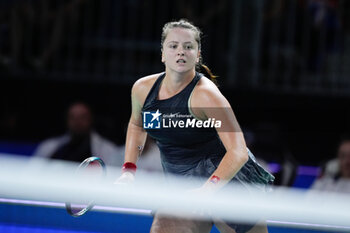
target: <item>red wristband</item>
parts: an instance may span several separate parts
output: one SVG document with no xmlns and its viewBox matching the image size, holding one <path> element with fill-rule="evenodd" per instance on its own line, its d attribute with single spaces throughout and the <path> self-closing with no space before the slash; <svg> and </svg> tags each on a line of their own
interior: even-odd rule
<svg viewBox="0 0 350 233">
<path fill-rule="evenodd" d="M 131 162 L 128 162 L 124 163 L 124 164 L 122 168 L 122 172 L 124 173 L 125 172 L 130 172 L 134 174 L 136 173 L 137 166 L 133 163 Z"/>
<path fill-rule="evenodd" d="M 220 177 L 214 175 L 214 176 L 211 177 L 210 182 L 214 184 L 216 184 L 220 181 Z"/>
</svg>

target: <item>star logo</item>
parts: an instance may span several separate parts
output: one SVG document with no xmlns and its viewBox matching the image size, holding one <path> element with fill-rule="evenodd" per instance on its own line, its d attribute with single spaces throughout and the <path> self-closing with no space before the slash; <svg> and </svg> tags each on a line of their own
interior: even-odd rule
<svg viewBox="0 0 350 233">
<path fill-rule="evenodd" d="M 161 117 L 162 113 L 159 112 L 159 110 L 155 111 L 154 113 L 154 111 L 148 112 L 143 112 L 143 128 L 146 129 L 160 129 L 161 127 Z"/>
<path fill-rule="evenodd" d="M 152 122 L 155 120 L 159 121 L 159 116 L 161 116 L 161 112 L 160 114 L 158 109 L 155 113 L 151 113 L 151 114 L 153 117 L 151 121 Z"/>
</svg>

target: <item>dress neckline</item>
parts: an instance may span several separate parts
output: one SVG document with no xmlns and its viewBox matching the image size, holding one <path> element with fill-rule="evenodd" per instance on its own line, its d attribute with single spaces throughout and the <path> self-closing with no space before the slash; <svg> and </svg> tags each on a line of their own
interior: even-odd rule
<svg viewBox="0 0 350 233">
<path fill-rule="evenodd" d="M 163 77 L 162 76 L 160 81 L 159 79 L 159 84 L 157 89 L 156 92 L 156 100 L 159 101 L 165 101 L 170 100 L 181 94 L 183 92 L 192 84 L 197 76 L 197 72 L 196 72 L 194 77 L 192 79 L 181 91 L 170 97 L 165 99 L 160 99 L 158 98 L 161 85 L 165 77 L 165 73 L 164 72 Z"/>
</svg>

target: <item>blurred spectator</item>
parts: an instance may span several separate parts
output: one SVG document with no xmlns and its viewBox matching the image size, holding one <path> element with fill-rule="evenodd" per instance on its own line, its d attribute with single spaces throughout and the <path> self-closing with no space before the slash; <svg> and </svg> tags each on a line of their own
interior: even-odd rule
<svg viewBox="0 0 350 233">
<path fill-rule="evenodd" d="M 48 139 L 42 142 L 38 147 L 32 156 L 47 158 L 81 162 L 88 157 L 93 156 L 101 157 L 107 165 L 114 166 L 122 166 L 124 155 L 123 157 L 124 150 L 106 139 L 93 130 L 92 124 L 93 122 L 93 118 L 91 110 L 85 103 L 80 102 L 76 102 L 69 107 L 67 115 L 67 125 L 68 131 L 66 134 L 59 137 Z"/>
<path fill-rule="evenodd" d="M 339 192 L 350 193 L 350 136 L 342 139 L 338 147 L 337 158 L 329 161 L 326 165 L 324 174 L 318 179 L 315 182 L 312 186 L 312 189 L 324 191 L 330 191 Z"/>
</svg>

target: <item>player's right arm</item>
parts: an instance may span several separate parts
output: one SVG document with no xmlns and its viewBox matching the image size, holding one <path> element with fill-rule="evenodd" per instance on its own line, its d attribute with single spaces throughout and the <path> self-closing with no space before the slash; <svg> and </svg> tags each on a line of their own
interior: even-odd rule
<svg viewBox="0 0 350 233">
<path fill-rule="evenodd" d="M 159 74 L 148 76 L 140 79 L 135 82 L 132 88 L 131 95 L 132 110 L 130 119 L 128 125 L 126 138 L 125 149 L 125 153 L 123 169 L 123 173 L 121 177 L 115 183 L 128 183 L 134 179 L 134 174 L 136 169 L 136 163 L 145 143 L 147 135 L 146 131 L 143 129 L 142 120 L 142 108 L 146 98 L 150 90 Z M 128 170 L 130 166 L 135 169 Z"/>
<path fill-rule="evenodd" d="M 145 143 L 147 134 L 146 133 L 142 126 L 142 112 L 141 114 L 143 103 L 145 98 L 143 93 L 147 87 L 145 87 L 146 84 L 142 78 L 134 83 L 132 90 L 131 96 L 132 110 L 130 119 L 128 125 L 126 139 L 125 151 L 125 155 L 124 162 L 130 162 L 136 164 L 138 157 L 140 153 L 140 148 L 144 148 L 143 147 Z"/>
</svg>

